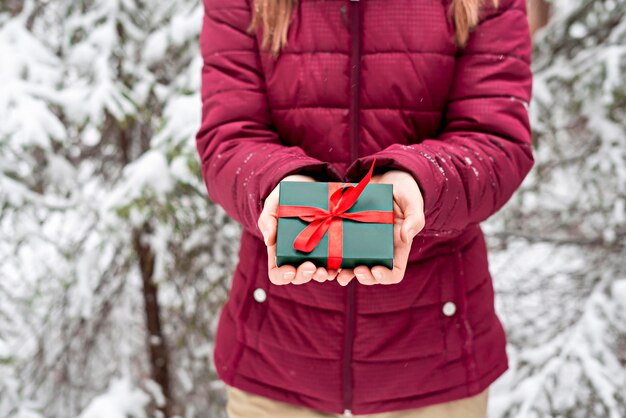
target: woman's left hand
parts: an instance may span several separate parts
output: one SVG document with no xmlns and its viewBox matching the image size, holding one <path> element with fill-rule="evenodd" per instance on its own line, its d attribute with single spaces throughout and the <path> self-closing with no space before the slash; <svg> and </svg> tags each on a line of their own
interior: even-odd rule
<svg viewBox="0 0 626 418">
<path fill-rule="evenodd" d="M 385 284 L 397 284 L 403 279 L 410 250 L 413 239 L 425 226 L 423 197 L 417 183 L 411 174 L 400 170 L 391 170 L 381 174 L 372 176 L 370 183 L 376 183 L 393 184 L 394 228 L 394 250 L 393 269 L 378 265 L 371 268 L 361 265 L 351 269 L 341 268 L 337 276 L 338 283 L 345 287 L 355 276 L 357 280 L 364 285 Z"/>
</svg>

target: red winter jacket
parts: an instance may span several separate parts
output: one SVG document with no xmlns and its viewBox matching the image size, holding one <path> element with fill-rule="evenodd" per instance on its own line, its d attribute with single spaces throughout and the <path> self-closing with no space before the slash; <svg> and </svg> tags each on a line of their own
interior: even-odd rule
<svg viewBox="0 0 626 418">
<path fill-rule="evenodd" d="M 275 62 L 260 46 L 262 28 L 253 36 L 245 33 L 251 17 L 251 0 L 204 0 L 205 12 L 200 42 L 204 65 L 202 71 L 202 123 L 197 135 L 197 148 L 209 197 L 244 227 L 230 294 L 220 314 L 213 356 L 219 377 L 227 384 L 272 399 L 332 413 L 367 414 L 413 408 L 470 396 L 483 390 L 507 370 L 506 336 L 494 309 L 494 295 L 481 223 L 505 204 L 533 166 L 528 109 L 532 89 L 531 42 L 525 0 L 501 0 L 498 10 L 488 0 L 464 50 L 455 46 L 452 21 L 445 16 L 451 0 L 298 0 L 293 11 L 286 47 Z M 296 173 L 310 175 L 321 181 L 359 182 L 375 157 L 377 172 L 395 168 L 412 174 L 422 190 L 425 204 L 426 227 L 414 239 L 405 276 L 399 284 L 363 286 L 354 278 L 345 288 L 335 281 L 276 286 L 269 281 L 266 249 L 257 223 L 265 198 L 285 176 Z"/>
</svg>

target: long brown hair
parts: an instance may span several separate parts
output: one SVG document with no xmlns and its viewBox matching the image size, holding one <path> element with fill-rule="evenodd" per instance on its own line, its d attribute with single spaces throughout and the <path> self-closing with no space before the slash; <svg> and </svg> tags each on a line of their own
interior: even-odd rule
<svg viewBox="0 0 626 418">
<path fill-rule="evenodd" d="M 262 23 L 264 28 L 261 49 L 268 50 L 273 57 L 277 56 L 282 48 L 287 42 L 287 34 L 292 10 L 297 0 L 253 0 L 254 8 L 251 22 L 247 31 L 252 34 L 256 32 L 258 26 Z M 455 30 L 455 43 L 462 48 L 466 45 L 470 31 L 478 24 L 480 10 L 486 0 L 452 0 L 447 12 L 448 19 L 453 19 Z M 494 7 L 498 9 L 500 0 L 492 0 Z"/>
</svg>

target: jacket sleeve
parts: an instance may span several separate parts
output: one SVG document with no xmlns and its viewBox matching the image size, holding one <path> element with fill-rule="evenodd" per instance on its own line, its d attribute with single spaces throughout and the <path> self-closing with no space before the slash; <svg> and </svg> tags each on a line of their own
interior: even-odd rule
<svg viewBox="0 0 626 418">
<path fill-rule="evenodd" d="M 494 9 L 490 0 L 485 3 L 491 6 L 482 10 L 477 27 L 471 32 L 466 47 L 457 51 L 455 72 L 446 103 L 443 127 L 439 135 L 413 144 L 393 144 L 373 154 L 359 158 L 347 169 L 347 178 L 359 178 L 370 167 L 372 158 L 377 157 L 376 165 L 384 171 L 395 169 L 406 171 L 415 178 L 424 198 L 425 225 L 422 234 L 433 234 L 458 231 L 485 220 L 503 206 L 519 186 L 534 164 L 528 109 L 532 90 L 531 56 L 532 48 L 525 0 L 500 0 L 500 8 Z"/>
<path fill-rule="evenodd" d="M 204 0 L 204 13 L 200 39 L 200 46 L 203 62 L 201 77 L 202 121 L 196 136 L 196 147 L 201 160 L 201 172 L 209 197 L 223 208 L 227 214 L 259 238 L 263 238 L 257 224 L 266 197 L 285 176 L 292 174 L 310 175 L 321 181 L 333 181 L 339 176 L 330 164 L 308 156 L 300 147 L 284 145 L 277 133 L 272 129 L 267 95 L 255 36 L 245 32 L 251 17 L 250 8 L 247 0 Z"/>
</svg>

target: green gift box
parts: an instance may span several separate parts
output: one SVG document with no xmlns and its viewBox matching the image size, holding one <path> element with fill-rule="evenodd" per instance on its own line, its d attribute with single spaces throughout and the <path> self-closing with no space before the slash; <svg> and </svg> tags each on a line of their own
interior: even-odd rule
<svg viewBox="0 0 626 418">
<path fill-rule="evenodd" d="M 308 260 L 319 266 L 329 269 L 352 268 L 362 265 L 370 267 L 380 265 L 393 269 L 394 238 L 393 223 L 393 184 L 368 184 L 374 167 L 375 159 L 368 173 L 359 183 L 281 181 L 279 188 L 278 222 L 276 244 L 276 266 L 288 264 L 296 267 Z"/>
</svg>

